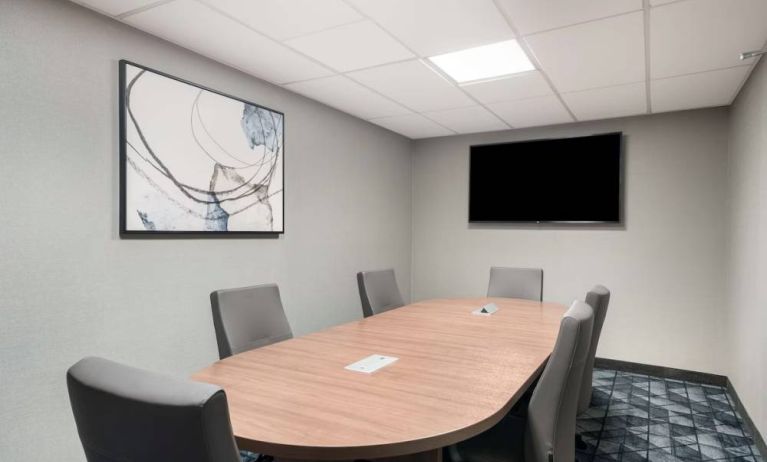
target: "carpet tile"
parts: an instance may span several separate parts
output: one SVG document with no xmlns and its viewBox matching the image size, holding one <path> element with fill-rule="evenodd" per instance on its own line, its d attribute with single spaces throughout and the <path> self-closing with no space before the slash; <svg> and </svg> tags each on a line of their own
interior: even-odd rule
<svg viewBox="0 0 767 462">
<path fill-rule="evenodd" d="M 756 447 L 751 433 L 733 406 L 733 401 L 724 387 L 603 369 L 594 369 L 591 407 L 578 417 L 576 429 L 584 444 L 578 447 L 577 462 L 766 462 Z"/>
</svg>

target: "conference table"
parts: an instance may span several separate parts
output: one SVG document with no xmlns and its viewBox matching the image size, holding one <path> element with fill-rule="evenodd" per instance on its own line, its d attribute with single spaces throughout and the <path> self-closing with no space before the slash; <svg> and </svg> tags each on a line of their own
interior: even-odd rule
<svg viewBox="0 0 767 462">
<path fill-rule="evenodd" d="M 506 414 L 541 372 L 554 346 L 565 306 L 552 303 L 500 298 L 473 298 L 469 299 L 437 299 L 418 302 L 370 317 L 235 355 L 217 362 L 195 374 L 193 379 L 221 386 L 227 394 L 233 431 L 239 448 L 271 455 L 280 460 L 329 460 L 388 459 L 440 462 L 442 448 L 466 439 L 491 428 Z M 372 373 L 352 371 L 344 368 L 370 355 L 393 356 L 398 360 Z M 471 312 L 488 303 L 493 303 L 499 308 L 493 315 L 478 315 Z"/>
</svg>

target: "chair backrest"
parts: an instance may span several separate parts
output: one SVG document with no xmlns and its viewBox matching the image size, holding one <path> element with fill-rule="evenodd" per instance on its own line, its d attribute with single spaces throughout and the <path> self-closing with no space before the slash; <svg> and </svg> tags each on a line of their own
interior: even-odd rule
<svg viewBox="0 0 767 462">
<path fill-rule="evenodd" d="M 219 290 L 212 292 L 210 296 L 213 318 L 220 358 L 223 359 L 229 356 L 287 339 L 292 338 L 292 331 L 284 311 L 278 286 L 274 283 L 241 288 Z"/>
<path fill-rule="evenodd" d="M 590 305 L 594 311 L 594 324 L 589 351 L 583 375 L 578 408 L 578 413 L 586 411 L 590 406 L 592 391 L 592 386 L 593 370 L 596 352 L 602 328 L 605 320 L 610 299 L 610 291 L 604 286 L 598 285 L 586 294 L 586 303 Z"/>
<path fill-rule="evenodd" d="M 490 271 L 490 277 L 487 295 L 489 297 L 498 297 L 524 299 L 538 301 L 542 301 L 543 279 L 543 270 L 538 268 L 521 268 L 499 267 L 492 267 Z"/>
<path fill-rule="evenodd" d="M 368 317 L 379 313 L 403 306 L 404 302 L 397 284 L 395 274 L 393 269 L 370 271 L 365 271 L 357 273 L 357 279 L 362 308 L 364 317 Z"/>
<path fill-rule="evenodd" d="M 232 431 L 226 396 L 222 389 L 213 385 L 182 380 L 130 367 L 100 358 L 91 357 L 80 360 L 67 371 L 67 383 L 70 400 L 78 432 L 88 462 L 106 462 L 129 461 L 156 462 L 180 461 L 189 462 L 239 462 L 239 455 Z"/>
<path fill-rule="evenodd" d="M 554 349 L 531 397 L 528 408 L 527 428 L 525 434 L 525 461 L 530 462 L 550 462 L 549 455 L 553 455 L 553 462 L 569 462 L 575 460 L 575 431 L 578 400 L 583 370 L 588 352 L 593 324 L 593 311 L 589 305 L 576 300 L 564 315 Z"/>
</svg>

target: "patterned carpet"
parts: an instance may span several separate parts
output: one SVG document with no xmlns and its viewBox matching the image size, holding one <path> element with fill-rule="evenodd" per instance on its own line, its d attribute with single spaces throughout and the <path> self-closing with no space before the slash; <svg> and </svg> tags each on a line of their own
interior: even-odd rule
<svg viewBox="0 0 767 462">
<path fill-rule="evenodd" d="M 257 462 L 259 458 L 259 454 L 243 450 L 240 450 L 240 456 L 241 462 Z"/>
<path fill-rule="evenodd" d="M 734 402 L 723 387 L 707 385 L 610 370 L 594 369 L 592 407 L 578 418 L 577 429 L 587 446 L 579 449 L 577 455 L 578 462 L 626 461 L 631 462 L 693 462 L 698 461 L 765 462 L 754 443 L 751 434 L 734 408 Z"/>
</svg>

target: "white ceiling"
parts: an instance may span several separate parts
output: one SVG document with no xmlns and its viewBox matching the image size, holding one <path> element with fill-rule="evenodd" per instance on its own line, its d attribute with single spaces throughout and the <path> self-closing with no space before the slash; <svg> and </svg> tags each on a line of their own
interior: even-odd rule
<svg viewBox="0 0 767 462">
<path fill-rule="evenodd" d="M 763 48 L 767 39 L 767 0 L 224 0 L 72 0 L 135 27 L 280 86 L 412 138 L 420 138 L 572 122 L 731 104 L 757 60 L 739 61 L 740 52 Z M 458 85 L 428 64 L 426 57 L 510 39 L 517 38 L 537 70 L 486 82 Z"/>
</svg>

